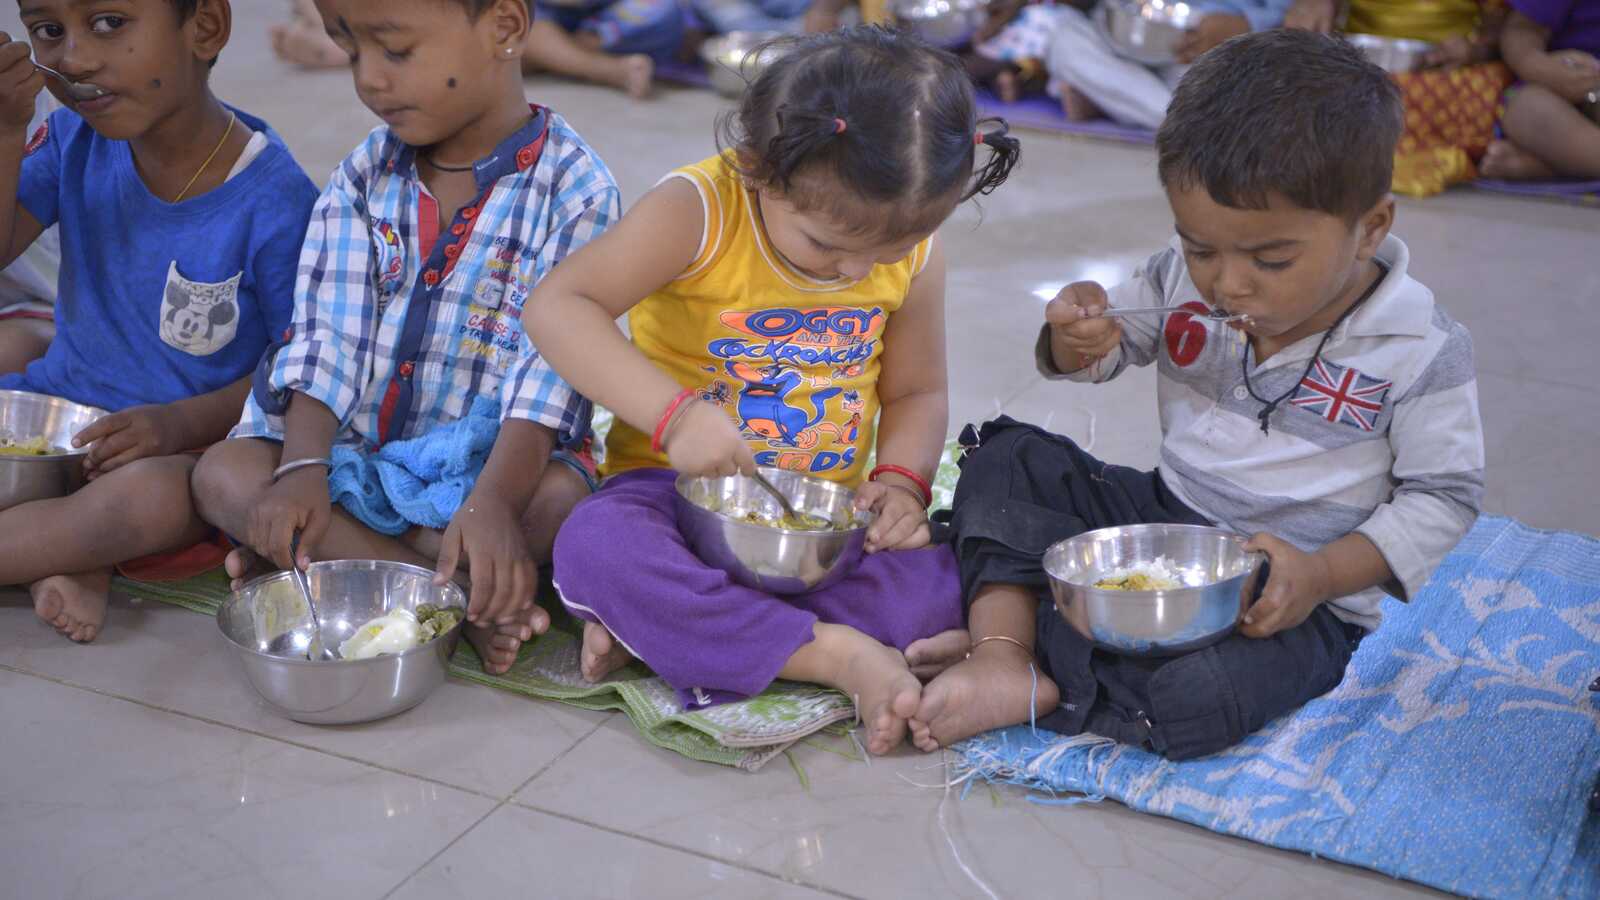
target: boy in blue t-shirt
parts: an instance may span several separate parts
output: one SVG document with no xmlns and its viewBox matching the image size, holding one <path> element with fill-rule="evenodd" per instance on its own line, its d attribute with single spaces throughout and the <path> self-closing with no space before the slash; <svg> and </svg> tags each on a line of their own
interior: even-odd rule
<svg viewBox="0 0 1600 900">
<path fill-rule="evenodd" d="M 222 104 L 209 88 L 209 70 L 230 38 L 230 0 L 124 0 L 115 12 L 70 0 L 26 0 L 21 13 L 39 63 L 103 91 L 92 100 L 77 100 L 53 77 L 47 85 L 64 106 L 30 137 L 25 131 L 44 78 L 29 60 L 30 46 L 0 36 L 0 264 L 10 263 L 50 225 L 59 225 L 62 253 L 55 341 L 24 373 L 0 377 L 0 388 L 48 394 L 109 411 L 71 442 L 85 452 L 86 485 L 74 494 L 0 510 L 0 584 L 31 584 L 37 614 L 74 641 L 92 641 L 103 624 L 113 566 L 202 544 L 213 532 L 195 513 L 189 485 L 197 451 L 227 436 L 249 390 L 249 376 L 270 339 L 290 323 L 298 252 L 317 190 L 266 123 Z"/>
</svg>

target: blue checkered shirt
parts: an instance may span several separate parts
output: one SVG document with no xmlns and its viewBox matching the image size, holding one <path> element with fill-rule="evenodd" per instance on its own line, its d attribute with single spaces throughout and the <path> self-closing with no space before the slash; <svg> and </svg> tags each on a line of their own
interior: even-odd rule
<svg viewBox="0 0 1600 900">
<path fill-rule="evenodd" d="M 300 392 L 325 404 L 342 423 L 337 441 L 372 447 L 417 435 L 465 416 L 478 395 L 497 395 L 501 417 L 529 420 L 553 428 L 564 446 L 586 438 L 591 406 L 546 364 L 523 333 L 520 314 L 530 291 L 553 266 L 607 228 L 620 214 L 619 190 L 604 163 L 557 114 L 536 108 L 534 120 L 473 167 L 481 195 L 441 230 L 437 205 L 417 175 L 415 150 L 381 127 L 336 170 L 313 213 L 300 259 L 292 329 L 264 357 L 242 419 L 231 436 L 281 439 L 290 392 Z"/>
</svg>

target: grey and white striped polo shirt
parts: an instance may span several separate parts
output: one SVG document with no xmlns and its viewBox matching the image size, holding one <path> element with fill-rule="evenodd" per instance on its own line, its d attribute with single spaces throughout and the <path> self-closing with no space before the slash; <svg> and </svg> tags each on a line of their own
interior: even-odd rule
<svg viewBox="0 0 1600 900">
<path fill-rule="evenodd" d="M 1270 433 L 1263 435 L 1257 415 L 1262 408 L 1243 383 L 1241 356 L 1252 352 L 1240 332 L 1182 315 L 1123 319 L 1123 341 L 1116 351 L 1084 371 L 1063 375 L 1052 368 L 1047 333 L 1041 333 L 1039 363 L 1045 376 L 1085 382 L 1106 382 L 1131 365 L 1158 365 L 1158 403 L 1163 434 L 1160 474 L 1178 498 L 1218 525 L 1240 533 L 1270 532 L 1310 552 L 1353 531 L 1365 535 L 1380 549 L 1397 578 L 1390 584 L 1333 602 L 1336 613 L 1344 620 L 1375 628 L 1384 590 L 1403 599 L 1415 596 L 1444 556 L 1470 528 L 1477 516 L 1483 492 L 1484 453 L 1470 334 L 1435 304 L 1432 292 L 1406 274 L 1410 255 L 1402 240 L 1390 235 L 1377 254 L 1390 270 L 1372 296 L 1330 335 L 1319 364 L 1299 383 L 1322 335 L 1314 335 L 1287 347 L 1259 367 L 1248 357 L 1255 394 L 1272 399 L 1296 387 L 1270 418 Z M 1176 242 L 1147 261 L 1131 280 L 1108 291 L 1112 307 L 1164 306 L 1206 310 Z"/>
</svg>

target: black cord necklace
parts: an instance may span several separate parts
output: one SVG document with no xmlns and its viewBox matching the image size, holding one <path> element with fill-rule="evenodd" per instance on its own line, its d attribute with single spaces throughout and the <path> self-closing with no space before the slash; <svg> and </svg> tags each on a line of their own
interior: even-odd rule
<svg viewBox="0 0 1600 900">
<path fill-rule="evenodd" d="M 1264 405 L 1257 415 L 1263 435 L 1270 434 L 1269 419 L 1281 403 L 1296 392 L 1317 363 L 1331 335 L 1360 307 L 1373 295 L 1389 273 L 1388 265 L 1374 259 L 1380 271 L 1379 275 L 1358 299 L 1337 318 L 1333 325 L 1324 332 L 1300 379 L 1295 380 L 1286 391 L 1270 401 L 1258 395 L 1251 382 L 1249 370 L 1250 344 L 1246 339 L 1241 360 L 1241 372 L 1244 385 L 1251 398 Z"/>
</svg>

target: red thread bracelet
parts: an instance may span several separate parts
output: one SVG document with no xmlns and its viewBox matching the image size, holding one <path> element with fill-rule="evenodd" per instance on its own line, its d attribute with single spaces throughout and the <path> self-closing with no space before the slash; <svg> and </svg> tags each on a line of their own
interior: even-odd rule
<svg viewBox="0 0 1600 900">
<path fill-rule="evenodd" d="M 913 482 L 919 489 L 923 498 L 925 508 L 933 504 L 933 494 L 932 487 L 929 481 L 916 472 L 905 467 L 889 464 L 881 464 L 872 470 L 868 477 L 868 481 L 877 481 L 879 475 L 885 473 L 897 474 Z"/>
<path fill-rule="evenodd" d="M 651 442 L 652 452 L 659 454 L 664 453 L 663 440 L 666 430 L 686 401 L 695 396 L 695 389 L 685 389 L 676 395 L 659 420 L 655 429 Z"/>
</svg>

